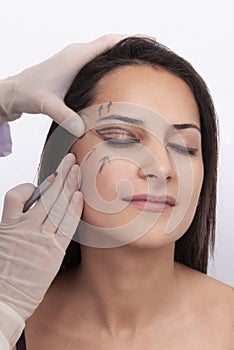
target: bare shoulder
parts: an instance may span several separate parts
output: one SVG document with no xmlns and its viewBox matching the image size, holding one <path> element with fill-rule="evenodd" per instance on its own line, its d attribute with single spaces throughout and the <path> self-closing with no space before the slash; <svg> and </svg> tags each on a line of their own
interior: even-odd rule
<svg viewBox="0 0 234 350">
<path fill-rule="evenodd" d="M 180 275 L 183 276 L 184 281 L 186 280 L 189 286 L 195 293 L 195 291 L 199 293 L 199 296 L 207 296 L 211 300 L 220 300 L 221 303 L 227 303 L 232 306 L 234 302 L 234 287 L 216 279 L 208 275 L 201 272 L 179 263 L 175 263 L 178 265 L 178 270 Z"/>
<path fill-rule="evenodd" d="M 191 295 L 191 303 L 193 303 L 194 307 L 203 312 L 205 319 L 205 316 L 209 317 L 209 320 L 213 319 L 214 322 L 222 322 L 222 324 L 228 328 L 232 329 L 234 335 L 234 287 L 218 280 L 210 276 L 193 269 L 179 263 L 179 269 L 180 273 L 183 277 L 189 295 Z"/>
</svg>

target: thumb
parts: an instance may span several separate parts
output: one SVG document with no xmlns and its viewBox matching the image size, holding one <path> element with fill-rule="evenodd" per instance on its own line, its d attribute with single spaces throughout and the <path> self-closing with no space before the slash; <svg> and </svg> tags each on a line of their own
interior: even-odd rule
<svg viewBox="0 0 234 350">
<path fill-rule="evenodd" d="M 31 195 L 35 189 L 36 187 L 32 184 L 22 184 L 15 187 L 8 191 L 5 197 L 4 201 L 4 205 L 2 217 L 2 223 L 7 224 L 15 224 L 19 221 L 19 217 L 21 217 L 23 213 L 23 208 L 26 201 Z"/>
<path fill-rule="evenodd" d="M 46 99 L 42 102 L 41 109 L 42 113 L 46 114 L 52 118 L 55 122 L 67 130 L 67 131 L 76 136 L 79 137 L 84 134 L 85 130 L 85 126 L 80 116 L 75 112 L 66 106 L 63 100 L 55 95 L 53 94 L 49 94 L 51 95 L 47 95 Z"/>
</svg>

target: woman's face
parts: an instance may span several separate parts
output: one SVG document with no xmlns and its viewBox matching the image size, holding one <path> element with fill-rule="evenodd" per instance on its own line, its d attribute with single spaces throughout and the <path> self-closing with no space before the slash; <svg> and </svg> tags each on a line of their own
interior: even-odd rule
<svg viewBox="0 0 234 350">
<path fill-rule="evenodd" d="M 159 247 L 175 241 L 184 234 L 190 225 L 194 216 L 198 202 L 203 179 L 203 166 L 199 114 L 197 105 L 193 95 L 186 83 L 174 75 L 162 69 L 144 65 L 122 67 L 102 78 L 97 87 L 97 93 L 93 106 L 85 109 L 81 113 L 87 128 L 86 134 L 75 143 L 71 150 L 76 155 L 77 161 L 81 168 L 83 180 L 81 188 L 85 201 L 82 220 L 94 229 L 95 233 L 86 244 L 93 246 L 118 246 L 128 244 L 140 247 Z M 105 232 L 105 237 L 111 235 L 112 241 L 98 239 L 100 232 Z M 84 223 L 82 230 L 86 231 Z M 90 235 L 87 230 L 86 237 Z"/>
</svg>

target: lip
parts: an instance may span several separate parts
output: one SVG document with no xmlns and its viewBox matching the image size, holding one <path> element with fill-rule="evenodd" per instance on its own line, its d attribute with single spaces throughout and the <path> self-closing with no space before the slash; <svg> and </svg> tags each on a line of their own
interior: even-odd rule
<svg viewBox="0 0 234 350">
<path fill-rule="evenodd" d="M 170 196 L 158 196 L 146 194 L 139 194 L 131 197 L 124 197 L 123 200 L 129 202 L 130 204 L 135 206 L 141 209 L 148 211 L 160 212 L 160 213 L 165 211 L 175 206 L 176 202 L 174 198 Z"/>
</svg>

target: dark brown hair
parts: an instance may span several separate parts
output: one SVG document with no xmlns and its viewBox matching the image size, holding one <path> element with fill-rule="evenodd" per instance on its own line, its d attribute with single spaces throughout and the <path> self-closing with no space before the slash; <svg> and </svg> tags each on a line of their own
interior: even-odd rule
<svg viewBox="0 0 234 350">
<path fill-rule="evenodd" d="M 202 151 L 204 167 L 204 178 L 200 196 L 200 201 L 191 225 L 183 236 L 175 242 L 175 254 L 174 259 L 179 262 L 207 274 L 208 257 L 213 256 L 215 240 L 216 212 L 216 193 L 217 171 L 217 125 L 216 116 L 212 100 L 207 87 L 203 80 L 190 64 L 166 47 L 159 43 L 147 38 L 137 37 L 129 37 L 116 44 L 114 47 L 96 57 L 82 68 L 75 78 L 70 88 L 65 97 L 65 104 L 75 111 L 78 111 L 92 104 L 98 92 L 97 87 L 98 83 L 105 75 L 122 66 L 139 65 L 149 65 L 155 67 L 160 67 L 174 74 L 184 80 L 190 88 L 194 96 L 198 106 L 200 117 L 202 140 Z M 72 240 L 69 245 L 59 272 L 65 271 L 79 264 L 81 259 L 80 248 L 80 244 Z M 54 121 L 47 137 L 47 141 L 58 126 Z"/>
</svg>

